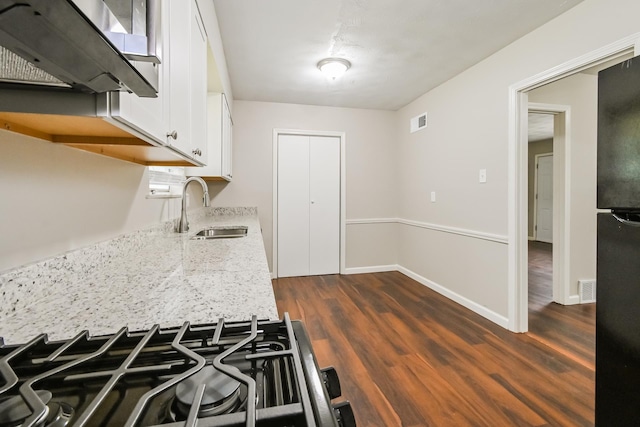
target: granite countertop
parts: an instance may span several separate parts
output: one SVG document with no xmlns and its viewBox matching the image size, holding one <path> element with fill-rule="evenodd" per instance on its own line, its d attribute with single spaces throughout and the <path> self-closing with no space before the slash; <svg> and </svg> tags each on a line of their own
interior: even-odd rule
<svg viewBox="0 0 640 427">
<path fill-rule="evenodd" d="M 170 223 L 132 233 L 44 261 L 0 274 L 0 335 L 7 344 L 26 342 L 42 333 L 47 333 L 50 340 L 67 339 L 86 329 L 93 335 L 113 333 L 125 325 L 131 330 L 147 329 L 157 323 L 162 327 L 181 325 L 185 320 L 194 323 L 213 323 L 223 316 L 227 321 L 246 320 L 255 315 L 262 319 L 277 319 L 278 315 L 256 208 L 206 208 L 189 214 L 190 231 L 185 234 L 174 233 Z M 246 225 L 248 229 L 247 237 L 204 240 L 191 240 L 192 236 L 203 228 L 212 225 Z"/>
</svg>

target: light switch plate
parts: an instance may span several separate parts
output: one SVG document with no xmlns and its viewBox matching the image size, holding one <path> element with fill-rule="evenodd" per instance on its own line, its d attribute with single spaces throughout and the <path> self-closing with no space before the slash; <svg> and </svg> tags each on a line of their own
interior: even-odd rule
<svg viewBox="0 0 640 427">
<path fill-rule="evenodd" d="M 487 181 L 487 176 L 486 169 L 480 169 L 479 172 L 479 182 L 482 183 L 486 183 Z"/>
<path fill-rule="evenodd" d="M 436 192 L 434 191 L 433 190 L 430 194 L 430 198 L 431 202 L 435 202 L 436 200 Z"/>
</svg>

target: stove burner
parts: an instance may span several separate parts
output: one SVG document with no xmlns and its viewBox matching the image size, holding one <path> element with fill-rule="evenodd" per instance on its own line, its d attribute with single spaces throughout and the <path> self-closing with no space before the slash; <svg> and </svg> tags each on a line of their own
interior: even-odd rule
<svg viewBox="0 0 640 427">
<path fill-rule="evenodd" d="M 207 365 L 198 372 L 180 383 L 176 386 L 175 397 L 175 404 L 177 412 L 181 415 L 186 417 L 193 402 L 197 389 L 201 384 L 205 384 L 205 391 L 200 405 L 199 416 L 204 417 L 218 415 L 230 412 L 237 408 L 241 401 L 240 382 L 220 371 L 211 365 Z"/>
<path fill-rule="evenodd" d="M 74 413 L 73 408 L 64 402 L 50 402 L 52 397 L 52 392 L 45 390 L 39 390 L 35 393 L 43 403 L 48 406 L 49 410 L 48 415 L 43 424 L 37 424 L 48 427 L 64 427 L 68 425 Z M 0 426 L 17 426 L 22 424 L 28 417 L 32 415 L 32 411 L 21 396 L 15 396 L 0 403 Z"/>
<path fill-rule="evenodd" d="M 45 424 L 46 427 L 66 427 L 70 422 L 75 412 L 71 406 L 64 402 L 51 402 L 49 406 L 50 411 Z"/>
<path fill-rule="evenodd" d="M 9 426 L 18 425 L 33 413 L 32 411 L 21 396 L 15 396 L 0 403 L 0 425 L 4 426 L 5 425 Z M 36 393 L 39 399 L 46 405 L 50 400 L 52 396 L 52 393 L 46 390 L 38 390 Z"/>
</svg>

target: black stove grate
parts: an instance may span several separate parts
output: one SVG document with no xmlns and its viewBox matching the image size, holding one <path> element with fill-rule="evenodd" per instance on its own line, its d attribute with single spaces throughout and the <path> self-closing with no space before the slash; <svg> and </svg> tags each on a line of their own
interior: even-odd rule
<svg viewBox="0 0 640 427">
<path fill-rule="evenodd" d="M 41 335 L 21 346 L 5 346 L 0 340 L 0 408 L 11 399 L 20 399 L 30 414 L 19 425 L 31 427 L 43 427 L 51 415 L 50 402 L 69 400 L 74 412 L 65 414 L 69 419 L 68 426 L 157 426 L 189 427 L 218 426 L 337 426 L 330 405 L 330 399 L 319 404 L 315 401 L 324 390 L 310 390 L 307 381 L 319 375 L 301 356 L 296 334 L 301 325 L 294 325 L 286 312 L 283 321 L 260 321 L 254 316 L 250 322 L 225 322 L 222 318 L 215 324 L 191 326 L 188 322 L 179 327 L 163 329 L 156 325 L 147 331 L 130 332 L 125 328 L 110 336 L 91 337 L 86 330 L 68 341 L 48 342 L 46 335 Z M 233 412 L 212 416 L 200 416 L 199 412 L 206 387 L 203 383 L 197 389 L 191 406 L 184 420 L 169 420 L 158 414 L 169 407 L 176 385 L 202 369 L 209 364 L 238 381 L 243 386 L 244 402 Z M 329 424 L 318 422 L 318 406 L 328 408 Z M 302 332 L 305 341 L 301 343 L 305 351 L 311 351 L 306 333 Z M 43 390 L 51 390 L 46 399 Z"/>
</svg>

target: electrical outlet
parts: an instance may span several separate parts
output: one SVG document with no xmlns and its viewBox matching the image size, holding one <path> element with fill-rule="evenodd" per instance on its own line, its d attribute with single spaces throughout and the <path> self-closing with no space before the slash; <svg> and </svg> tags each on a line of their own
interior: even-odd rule
<svg viewBox="0 0 640 427">
<path fill-rule="evenodd" d="M 479 172 L 479 182 L 482 183 L 486 183 L 487 181 L 487 174 L 486 169 L 480 169 Z"/>
<path fill-rule="evenodd" d="M 436 202 L 436 192 L 434 191 L 433 190 L 430 194 L 430 199 L 432 203 L 435 202 Z"/>
</svg>

